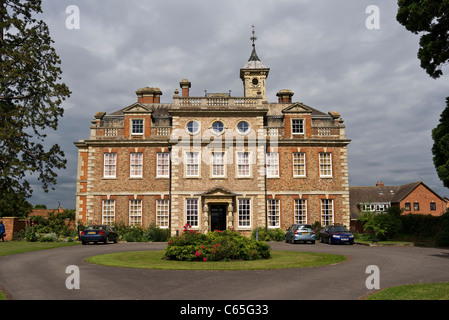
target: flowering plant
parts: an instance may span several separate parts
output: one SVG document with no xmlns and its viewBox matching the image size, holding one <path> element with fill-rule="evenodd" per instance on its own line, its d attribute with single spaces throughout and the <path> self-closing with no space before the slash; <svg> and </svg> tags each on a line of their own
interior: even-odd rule
<svg viewBox="0 0 449 320">
<path fill-rule="evenodd" d="M 270 258 L 270 247 L 264 242 L 251 239 L 241 235 L 233 230 L 216 231 L 210 232 L 206 235 L 197 231 L 191 230 L 191 226 L 185 224 L 184 231 L 180 236 L 170 238 L 164 253 L 164 259 L 187 261 L 218 261 L 241 260 L 246 260 L 265 259 Z"/>
</svg>

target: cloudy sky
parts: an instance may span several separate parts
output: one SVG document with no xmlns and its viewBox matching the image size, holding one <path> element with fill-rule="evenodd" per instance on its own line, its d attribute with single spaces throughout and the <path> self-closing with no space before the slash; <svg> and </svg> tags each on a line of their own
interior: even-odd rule
<svg viewBox="0 0 449 320">
<path fill-rule="evenodd" d="M 60 171 L 56 190 L 45 194 L 39 184 L 35 185 L 32 203 L 54 208 L 60 203 L 65 208 L 75 208 L 75 191 L 77 164 L 77 150 L 73 142 L 89 137 L 89 127 L 94 114 L 99 111 L 110 113 L 136 102 L 135 90 L 144 86 L 159 87 L 163 92 L 162 103 L 171 103 L 174 90 L 179 88 L 179 82 L 186 77 L 192 82 L 191 95 L 203 96 L 205 90 L 212 92 L 231 92 L 235 96 L 243 96 L 243 86 L 238 72 L 251 55 L 251 24 L 255 25 L 258 39 L 256 45 L 258 56 L 271 69 L 268 81 L 268 101 L 277 101 L 276 93 L 281 89 L 291 89 L 295 94 L 293 101 L 302 102 L 324 112 L 336 111 L 341 114 L 347 128 L 347 137 L 353 140 L 349 147 L 349 177 L 351 186 L 375 185 L 380 179 L 387 185 L 399 185 L 421 180 L 442 196 L 449 194 L 438 178 L 432 160 L 432 148 L 431 130 L 437 125 L 448 94 L 449 70 L 442 70 L 448 74 L 437 80 L 431 79 L 420 66 L 417 56 L 419 36 L 412 34 L 396 21 L 397 1 L 355 0 L 192 0 L 188 1 L 170 0 L 43 0 L 43 18 L 49 26 L 55 47 L 62 61 L 63 79 L 72 92 L 71 98 L 64 102 L 65 113 L 58 130 L 50 135 L 48 142 L 61 144 L 68 160 L 67 170 Z M 70 4 L 79 7 L 80 29 L 67 29 L 66 22 L 70 15 L 65 12 Z M 370 4 L 379 7 L 379 29 L 368 29 L 366 23 L 371 14 L 365 12 Z"/>
</svg>

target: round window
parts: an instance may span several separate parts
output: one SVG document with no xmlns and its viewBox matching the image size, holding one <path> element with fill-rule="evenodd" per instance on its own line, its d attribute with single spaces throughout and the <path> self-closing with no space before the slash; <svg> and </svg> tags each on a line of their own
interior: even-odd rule
<svg viewBox="0 0 449 320">
<path fill-rule="evenodd" d="M 199 130 L 199 123 L 196 121 L 191 121 L 189 122 L 188 122 L 186 127 L 189 133 L 194 134 L 198 132 Z"/>
<path fill-rule="evenodd" d="M 224 125 L 223 122 L 219 121 L 217 121 L 212 124 L 212 129 L 214 133 L 218 134 L 222 133 L 224 129 Z"/>
<path fill-rule="evenodd" d="M 254 85 L 258 85 L 259 81 L 257 78 L 253 78 L 252 80 L 252 84 Z"/>
<path fill-rule="evenodd" d="M 250 127 L 249 123 L 245 121 L 242 121 L 237 124 L 237 128 L 240 133 L 245 134 L 249 132 Z"/>
</svg>

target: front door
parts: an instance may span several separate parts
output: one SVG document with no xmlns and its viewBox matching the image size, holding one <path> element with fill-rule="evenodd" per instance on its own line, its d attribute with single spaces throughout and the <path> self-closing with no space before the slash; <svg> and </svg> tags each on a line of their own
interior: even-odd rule
<svg viewBox="0 0 449 320">
<path fill-rule="evenodd" d="M 211 205 L 211 231 L 219 230 L 221 231 L 226 230 L 226 210 L 227 206 L 225 205 Z"/>
</svg>

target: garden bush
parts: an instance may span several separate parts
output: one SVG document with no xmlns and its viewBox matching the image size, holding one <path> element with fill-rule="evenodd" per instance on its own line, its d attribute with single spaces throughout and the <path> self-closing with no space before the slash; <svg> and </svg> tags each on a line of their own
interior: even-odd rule
<svg viewBox="0 0 449 320">
<path fill-rule="evenodd" d="M 167 229 L 161 229 L 157 227 L 155 223 L 152 223 L 146 230 L 140 226 L 130 226 L 123 223 L 119 223 L 114 226 L 115 230 L 119 236 L 119 240 L 130 242 L 167 242 L 171 232 Z"/>
<path fill-rule="evenodd" d="M 265 227 L 264 228 L 260 227 L 259 227 L 254 230 L 253 229 L 252 236 L 251 234 L 252 239 L 256 239 L 256 235 L 258 231 L 259 240 L 264 241 L 284 241 L 285 239 L 285 232 L 279 228 L 275 229 L 269 229 Z"/>
<path fill-rule="evenodd" d="M 367 231 L 372 231 L 378 240 L 384 240 L 391 239 L 395 235 L 401 231 L 402 227 L 402 222 L 400 216 L 401 212 L 399 208 L 394 207 L 390 207 L 386 213 L 382 214 L 378 214 L 370 212 L 364 212 L 359 220 L 364 223 L 364 229 Z"/>
<path fill-rule="evenodd" d="M 234 231 L 229 229 L 224 231 L 219 231 L 209 232 L 207 235 L 190 229 L 190 226 L 186 225 L 183 234 L 179 236 L 170 238 L 167 246 L 164 252 L 164 259 L 184 261 L 221 261 L 266 259 L 270 258 L 270 247 L 263 241 L 258 241 L 245 237 Z"/>
<path fill-rule="evenodd" d="M 42 237 L 41 237 L 40 241 L 43 242 L 57 242 L 58 240 L 58 236 L 54 233 L 48 233 L 50 234 L 46 234 Z"/>
</svg>

